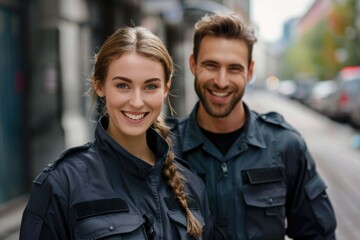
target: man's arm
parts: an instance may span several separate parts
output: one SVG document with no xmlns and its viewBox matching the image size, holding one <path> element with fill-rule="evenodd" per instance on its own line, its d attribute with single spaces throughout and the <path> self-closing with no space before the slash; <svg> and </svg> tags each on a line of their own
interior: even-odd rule
<svg viewBox="0 0 360 240">
<path fill-rule="evenodd" d="M 294 239 L 309 239 L 326 240 L 335 239 L 336 220 L 334 211 L 326 192 L 326 185 L 318 173 L 317 174 L 315 163 L 309 152 L 306 150 L 297 158 L 297 166 L 293 167 L 293 171 L 296 173 L 291 178 L 288 188 L 287 205 L 287 235 Z"/>
</svg>

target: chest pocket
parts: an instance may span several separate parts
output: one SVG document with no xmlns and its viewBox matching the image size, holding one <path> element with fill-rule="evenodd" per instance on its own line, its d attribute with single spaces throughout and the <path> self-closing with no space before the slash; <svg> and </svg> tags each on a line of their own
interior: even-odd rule
<svg viewBox="0 0 360 240">
<path fill-rule="evenodd" d="M 164 198 L 164 199 L 169 210 L 167 214 L 173 226 L 176 230 L 177 236 L 178 237 L 173 239 L 191 240 L 195 240 L 196 239 L 201 240 L 202 238 L 201 237 L 197 238 L 191 237 L 187 232 L 187 218 L 185 212 L 175 198 Z M 201 224 L 202 228 L 205 224 L 204 220 L 198 209 L 196 202 L 192 201 L 188 201 L 189 207 L 192 212 L 194 216 L 199 222 Z"/>
<path fill-rule="evenodd" d="M 284 176 L 281 168 L 265 168 L 261 169 L 256 169 L 246 170 L 242 172 L 244 183 L 243 192 L 244 196 L 246 216 L 246 228 L 249 239 L 259 239 L 264 240 L 269 239 L 283 239 L 285 234 L 285 208 L 286 188 L 284 180 Z"/>
<path fill-rule="evenodd" d="M 144 221 L 143 217 L 135 212 L 130 212 L 128 206 L 124 200 L 116 198 L 117 199 L 104 199 L 79 203 L 72 208 L 77 222 L 74 228 L 74 239 L 79 240 L 88 240 L 111 239 L 140 240 L 147 239 L 143 225 Z"/>
<path fill-rule="evenodd" d="M 120 214 L 111 214 L 107 215 L 97 216 L 82 220 L 75 228 L 74 230 L 75 240 L 85 240 L 112 239 L 116 240 L 120 239 L 133 240 L 142 239 L 146 239 L 146 235 L 142 227 L 143 223 L 143 219 L 140 215 Z"/>
</svg>

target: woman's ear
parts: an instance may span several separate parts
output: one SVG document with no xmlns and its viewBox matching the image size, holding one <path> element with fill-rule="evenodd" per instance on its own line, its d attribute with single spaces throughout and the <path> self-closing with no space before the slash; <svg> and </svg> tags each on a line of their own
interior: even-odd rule
<svg viewBox="0 0 360 240">
<path fill-rule="evenodd" d="M 100 81 L 96 80 L 95 80 L 93 84 L 93 87 L 96 93 L 99 97 L 104 97 L 105 95 L 103 88 L 103 87 L 100 83 Z"/>
<path fill-rule="evenodd" d="M 171 85 L 171 81 L 173 80 L 169 79 L 165 86 L 165 99 L 169 94 Z"/>
</svg>

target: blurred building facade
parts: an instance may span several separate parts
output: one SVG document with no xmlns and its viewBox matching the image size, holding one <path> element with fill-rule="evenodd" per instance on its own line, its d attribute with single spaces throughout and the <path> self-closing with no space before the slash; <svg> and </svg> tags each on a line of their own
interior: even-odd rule
<svg viewBox="0 0 360 240">
<path fill-rule="evenodd" d="M 296 34 L 298 35 L 302 35 L 308 31 L 325 16 L 329 12 L 331 8 L 334 3 L 330 0 L 315 0 L 314 2 L 307 12 L 300 19 L 296 27 Z"/>
<path fill-rule="evenodd" d="M 0 202 L 3 202 L 24 192 L 23 185 L 23 179 L 22 177 L 25 173 L 25 165 L 26 148 L 22 147 L 26 144 L 26 128 L 25 123 L 26 109 L 25 105 L 26 91 L 25 75 L 26 75 L 25 59 L 27 55 L 24 46 L 23 39 L 25 35 L 24 28 L 24 2 L 20 1 L 8 1 L 5 7 L 0 3 L 0 81 L 0 174 Z"/>
<path fill-rule="evenodd" d="M 207 12 L 232 10 L 242 14 L 247 20 L 249 15 L 249 0 L 201 1 L 197 0 L 33 0 L 0 0 L 0 153 L 0 205 L 29 192 L 33 179 L 47 163 L 55 159 L 66 148 L 92 141 L 95 115 L 91 113 L 92 105 L 88 98 L 84 95 L 87 89 L 87 81 L 91 75 L 92 59 L 104 40 L 118 27 L 126 25 L 143 25 L 158 35 L 167 45 L 177 66 L 172 88 L 173 94 L 171 101 L 179 117 L 188 113 L 196 100 L 193 88 L 193 78 L 188 69 L 188 57 L 192 49 L 192 30 L 194 22 Z"/>
</svg>

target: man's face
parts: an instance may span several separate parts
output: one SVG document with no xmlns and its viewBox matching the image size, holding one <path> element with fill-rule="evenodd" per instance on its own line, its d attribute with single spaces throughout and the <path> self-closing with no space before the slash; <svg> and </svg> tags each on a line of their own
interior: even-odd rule
<svg viewBox="0 0 360 240">
<path fill-rule="evenodd" d="M 217 118 L 222 118 L 228 116 L 243 97 L 247 82 L 251 79 L 253 70 L 253 62 L 248 68 L 248 50 L 244 41 L 208 36 L 202 40 L 199 51 L 196 63 L 193 54 L 190 58 L 190 68 L 195 77 L 195 90 L 203 107 L 210 116 Z"/>
</svg>

